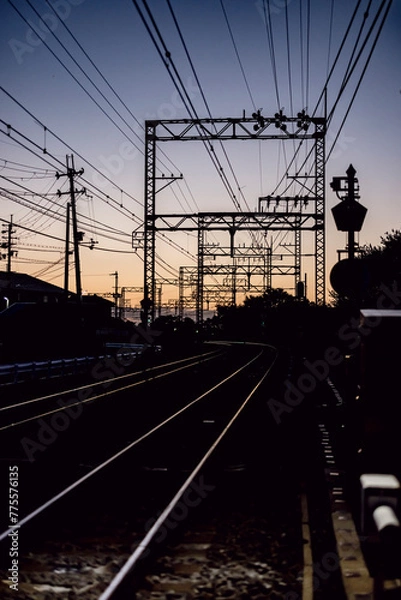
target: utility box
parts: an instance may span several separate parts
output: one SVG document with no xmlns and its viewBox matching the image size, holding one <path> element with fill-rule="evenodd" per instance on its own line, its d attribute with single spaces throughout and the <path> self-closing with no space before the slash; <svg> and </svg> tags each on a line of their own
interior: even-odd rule
<svg viewBox="0 0 401 600">
<path fill-rule="evenodd" d="M 384 474 L 368 473 L 360 475 L 361 493 L 361 522 L 360 526 L 362 535 L 374 535 L 379 533 L 387 527 L 397 526 L 397 517 L 393 518 L 398 509 L 400 497 L 400 484 L 397 478 L 391 474 Z M 380 510 L 390 507 L 390 511 Z"/>
</svg>

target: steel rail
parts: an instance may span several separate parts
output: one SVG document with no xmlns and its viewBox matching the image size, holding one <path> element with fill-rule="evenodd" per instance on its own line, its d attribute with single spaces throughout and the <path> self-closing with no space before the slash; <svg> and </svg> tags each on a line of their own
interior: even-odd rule
<svg viewBox="0 0 401 600">
<path fill-rule="evenodd" d="M 99 600 L 111 600 L 120 586 L 131 572 L 140 558 L 144 551 L 148 550 L 150 545 L 154 538 L 166 521 L 182 497 L 193 483 L 195 478 L 222 440 L 238 417 L 269 374 L 275 363 L 277 358 L 277 353 L 272 363 L 249 393 L 244 401 L 204 455 L 159 516 L 151 528 L 139 543 L 136 548 L 122 568 L 99 598 Z M 258 355 L 257 358 L 263 353 L 263 349 Z"/>
<path fill-rule="evenodd" d="M 258 354 L 206 391 L 176 412 L 171 415 L 129 444 L 110 457 L 86 474 L 71 484 L 28 514 L 24 517 L 16 524 L 0 534 L 0 541 L 2 541 L 16 529 L 22 527 L 72 491 L 119 458 L 141 442 L 146 439 L 193 406 L 201 400 L 242 372 L 259 358 L 263 352 L 263 348 Z"/>
<path fill-rule="evenodd" d="M 88 404 L 105 397 L 111 396 L 116 394 L 149 382 L 178 372 L 189 368 L 195 365 L 218 357 L 223 352 L 217 352 L 200 360 L 198 358 L 190 363 L 151 377 L 152 378 L 146 378 L 128 385 L 122 386 L 116 389 L 107 391 L 76 402 L 72 402 L 55 409 L 28 417 L 19 421 L 13 422 L 0 427 L 0 433 L 14 427 L 20 426 L 37 419 L 42 418 L 64 411 L 66 407 L 71 408 L 81 405 Z M 59 394 L 53 394 L 48 397 L 59 396 Z M 116 381 L 116 379 L 111 379 L 110 381 Z M 104 385 L 105 381 L 100 382 Z"/>
<path fill-rule="evenodd" d="M 39 402 L 53 398 L 62 396 L 90 388 L 94 388 L 98 386 L 104 385 L 121 380 L 139 375 L 140 374 L 149 373 L 156 370 L 173 365 L 187 362 L 194 359 L 197 359 L 204 356 L 208 356 L 211 352 L 207 352 L 191 356 L 186 358 L 168 362 L 138 371 L 128 373 L 121 375 L 117 375 L 114 377 L 76 387 L 63 390 L 44 396 L 39 397 L 9 405 L 0 407 L 0 412 L 2 412 L 30 404 Z M 101 359 L 98 363 L 102 363 Z"/>
</svg>

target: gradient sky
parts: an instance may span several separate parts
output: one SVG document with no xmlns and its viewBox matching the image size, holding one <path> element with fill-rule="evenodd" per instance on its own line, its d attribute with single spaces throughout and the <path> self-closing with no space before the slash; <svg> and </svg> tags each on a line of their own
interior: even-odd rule
<svg viewBox="0 0 401 600">
<path fill-rule="evenodd" d="M 89 195 L 78 197 L 77 206 L 85 241 L 96 240 L 94 250 L 81 246 L 83 290 L 90 292 L 111 292 L 115 280 L 110 273 L 119 272 L 119 286 L 143 286 L 143 254 L 131 252 L 131 232 L 142 225 L 144 189 L 144 121 L 151 118 L 188 118 L 188 114 L 132 0 L 30 0 L 12 0 L 1 2 L 0 65 L 1 85 L 7 93 L 0 91 L 0 119 L 13 127 L 11 138 L 3 122 L 0 127 L 0 164 L 1 186 L 19 195 L 19 204 L 2 196 L 0 210 L 2 225 L 13 215 L 17 256 L 12 263 L 13 270 L 32 274 L 63 286 L 63 248 L 65 208 L 68 197 L 53 195 L 47 199 L 29 196 L 29 191 L 43 194 L 67 191 L 65 178 L 55 179 L 55 171 L 61 172 L 67 154 L 74 154 L 76 169 L 84 168 L 84 182 L 77 180 L 77 188 L 86 187 Z M 166 0 L 148 0 L 148 5 L 199 117 L 208 116 L 204 98 L 213 117 L 239 117 L 258 109 L 270 117 L 281 107 L 288 116 L 303 109 L 321 115 L 324 107 L 316 105 L 358 1 L 344 0 L 170 0 L 202 89 L 198 88 Z M 345 247 L 346 235 L 336 231 L 330 209 L 339 202 L 329 185 L 333 176 L 343 176 L 350 163 L 354 165 L 360 185 L 361 202 L 369 209 L 359 243 L 377 245 L 385 232 L 401 228 L 399 189 L 401 174 L 401 37 L 401 3 L 393 3 L 338 141 L 333 145 L 373 45 L 376 26 L 336 107 L 326 138 L 327 275 L 337 258 L 337 249 Z M 158 174 L 183 174 L 184 178 L 157 195 L 158 212 L 234 211 L 234 205 L 202 144 L 198 143 L 164 143 L 159 153 Z M 225 144 L 228 162 L 217 143 L 215 149 L 229 181 L 238 192 L 242 210 L 256 209 L 258 197 L 273 193 L 286 170 L 294 149 L 292 142 L 235 142 Z M 365 0 L 361 4 L 341 55 L 327 86 L 327 110 L 333 108 L 350 60 L 357 57 L 382 0 L 374 0 L 363 28 L 363 16 L 369 3 Z M 180 265 L 195 265 L 196 236 L 178 232 L 169 238 L 181 247 L 180 253 L 164 240 L 157 244 L 158 275 L 172 278 Z M 102 74 L 104 81 L 71 36 L 70 31 Z M 311 261 L 305 258 L 303 268 L 311 282 Z M 177 298 L 177 288 L 166 288 L 165 298 Z M 273 284 L 291 287 L 294 281 L 288 279 Z M 33 211 L 31 201 L 42 207 L 44 214 Z M 249 237 L 242 233 L 237 241 L 249 244 Z M 62 20 L 57 19 L 49 4 L 57 10 Z M 60 240 L 44 237 L 40 232 L 55 236 Z M 93 82 L 87 80 L 74 59 Z M 141 297 L 132 294 L 133 305 Z M 40 19 L 49 24 L 53 36 Z M 61 40 L 70 55 L 56 41 Z M 276 246 L 281 236 L 273 236 Z"/>
</svg>

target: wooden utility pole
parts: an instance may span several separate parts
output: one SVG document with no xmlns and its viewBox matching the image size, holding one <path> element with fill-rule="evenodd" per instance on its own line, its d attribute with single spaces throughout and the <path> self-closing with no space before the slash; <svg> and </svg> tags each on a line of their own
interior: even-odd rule
<svg viewBox="0 0 401 600">
<path fill-rule="evenodd" d="M 80 266 L 79 243 L 82 239 L 82 233 L 78 231 L 76 209 L 76 194 L 84 190 L 78 192 L 75 188 L 75 183 L 74 178 L 78 175 L 82 175 L 84 171 L 83 168 L 76 172 L 74 164 L 74 157 L 67 155 L 66 160 L 67 173 L 63 174 L 56 173 L 56 177 L 66 176 L 69 180 L 70 187 L 69 191 L 70 199 L 71 214 L 73 235 L 73 247 L 75 266 L 76 294 L 78 303 L 80 303 L 82 299 L 81 270 Z M 58 191 L 59 197 L 64 193 Z M 66 258 L 66 264 L 67 262 L 67 256 Z"/>
<path fill-rule="evenodd" d="M 68 297 L 69 275 L 69 262 L 70 248 L 69 250 L 70 242 L 69 238 L 70 234 L 70 211 L 71 205 L 68 201 L 67 205 L 66 222 L 65 252 L 65 259 L 64 282 L 64 288 L 65 296 Z"/>
<path fill-rule="evenodd" d="M 15 243 L 12 237 L 15 232 L 13 229 L 13 217 L 11 214 L 10 220 L 6 227 L 1 232 L 3 236 L 6 236 L 6 241 L 1 242 L 1 247 L 7 251 L 4 253 L 0 253 L 0 258 L 7 258 L 7 272 L 11 273 L 11 261 L 13 256 L 18 254 L 12 248 L 15 244 Z"/>
</svg>

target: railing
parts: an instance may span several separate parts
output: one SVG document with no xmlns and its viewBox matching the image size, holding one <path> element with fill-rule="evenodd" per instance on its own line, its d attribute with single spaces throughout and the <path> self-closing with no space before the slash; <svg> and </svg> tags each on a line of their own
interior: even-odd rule
<svg viewBox="0 0 401 600">
<path fill-rule="evenodd" d="M 46 379 L 82 374 L 88 371 L 88 369 L 96 363 L 108 358 L 123 359 L 126 366 L 128 360 L 133 361 L 143 352 L 138 350 L 132 351 L 124 350 L 121 353 L 98 356 L 89 356 L 40 361 L 25 362 L 0 365 L 0 386 L 9 385 L 40 379 Z"/>
</svg>

